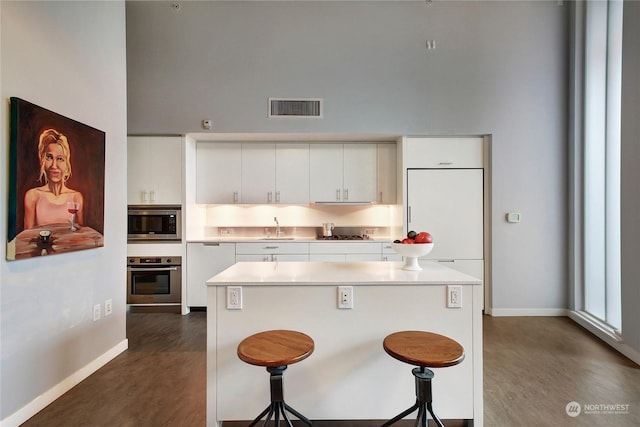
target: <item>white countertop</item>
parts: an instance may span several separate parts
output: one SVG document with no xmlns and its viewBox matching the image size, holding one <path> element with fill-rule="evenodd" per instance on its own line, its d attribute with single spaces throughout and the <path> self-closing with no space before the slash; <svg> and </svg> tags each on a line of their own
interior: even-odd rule
<svg viewBox="0 0 640 427">
<path fill-rule="evenodd" d="M 423 271 L 407 271 L 402 269 L 403 262 L 391 262 L 373 261 L 371 262 L 239 262 L 207 280 L 207 284 L 213 286 L 223 286 L 229 284 L 258 285 L 263 284 L 316 285 L 334 285 L 338 284 L 365 285 L 412 284 L 427 285 L 457 284 L 462 285 L 481 285 L 481 280 L 434 262 L 422 262 Z"/>
<path fill-rule="evenodd" d="M 313 237 L 275 238 L 243 237 L 210 237 L 212 238 L 190 239 L 185 240 L 188 243 L 280 243 L 295 242 L 318 243 L 359 243 L 363 242 L 380 243 L 389 243 L 394 239 L 381 237 L 382 238 L 356 239 L 351 240 L 329 239 L 317 239 Z"/>
</svg>

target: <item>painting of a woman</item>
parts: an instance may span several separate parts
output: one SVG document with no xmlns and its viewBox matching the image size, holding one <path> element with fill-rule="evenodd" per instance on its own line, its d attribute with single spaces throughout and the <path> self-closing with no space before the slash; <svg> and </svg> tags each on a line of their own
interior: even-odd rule
<svg viewBox="0 0 640 427">
<path fill-rule="evenodd" d="M 67 187 L 66 183 L 72 174 L 70 146 L 66 136 L 53 129 L 47 129 L 40 134 L 38 146 L 38 153 L 40 165 L 40 181 L 43 185 L 29 190 L 25 193 L 24 202 L 24 228 L 27 229 L 36 226 L 57 223 L 68 222 L 70 217 L 70 209 L 76 211 L 75 221 L 79 224 L 83 224 L 83 197 L 80 192 Z"/>
<path fill-rule="evenodd" d="M 11 97 L 11 112 L 9 170 L 10 181 L 9 192 L 9 213 L 6 260 L 16 260 L 104 247 L 105 132 L 16 97 Z"/>
</svg>

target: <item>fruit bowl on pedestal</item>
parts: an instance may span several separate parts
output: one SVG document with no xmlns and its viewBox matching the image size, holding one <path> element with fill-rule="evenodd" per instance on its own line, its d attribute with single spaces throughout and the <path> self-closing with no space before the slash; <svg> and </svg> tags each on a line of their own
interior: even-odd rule
<svg viewBox="0 0 640 427">
<path fill-rule="evenodd" d="M 417 271 L 422 270 L 418 262 L 418 258 L 428 254 L 433 249 L 434 243 L 411 244 L 392 243 L 393 250 L 405 258 L 405 264 L 402 269 L 412 271 Z"/>
</svg>

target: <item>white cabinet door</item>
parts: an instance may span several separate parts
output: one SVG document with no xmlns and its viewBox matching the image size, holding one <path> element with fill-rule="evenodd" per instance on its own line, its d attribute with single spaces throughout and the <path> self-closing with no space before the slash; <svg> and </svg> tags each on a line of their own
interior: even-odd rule
<svg viewBox="0 0 640 427">
<path fill-rule="evenodd" d="M 253 242 L 249 243 L 240 243 L 236 244 L 236 260 L 239 262 L 243 261 L 256 262 L 289 261 L 309 261 L 309 243 L 276 242 L 272 242 L 258 243 Z"/>
<path fill-rule="evenodd" d="M 274 203 L 283 204 L 309 204 L 309 182 L 310 178 L 309 169 L 309 144 L 292 144 L 276 144 L 275 151 L 275 198 Z"/>
<path fill-rule="evenodd" d="M 381 204 L 397 204 L 397 148 L 396 144 L 386 144 L 377 144 L 377 202 Z"/>
<path fill-rule="evenodd" d="M 483 168 L 483 137 L 447 137 L 437 138 L 429 137 L 427 138 L 408 138 L 405 145 L 404 164 L 404 168 Z"/>
<path fill-rule="evenodd" d="M 267 143 L 242 143 L 242 177 L 241 198 L 240 202 L 244 204 L 266 204 L 275 203 L 275 187 L 276 167 L 275 144 Z"/>
<path fill-rule="evenodd" d="M 237 262 L 289 262 L 294 261 L 298 262 L 305 261 L 309 261 L 309 254 L 237 254 L 236 257 Z"/>
<path fill-rule="evenodd" d="M 342 201 L 343 170 L 343 144 L 310 144 L 309 176 L 310 174 L 310 201 L 315 202 L 338 202 Z"/>
<path fill-rule="evenodd" d="M 343 159 L 343 202 L 375 202 L 377 199 L 376 193 L 377 179 L 377 148 L 376 144 L 344 144 Z"/>
<path fill-rule="evenodd" d="M 241 159 L 241 143 L 222 143 L 198 142 L 196 148 L 196 203 L 211 204 L 227 204 L 240 203 L 241 179 L 242 168 Z"/>
<path fill-rule="evenodd" d="M 360 241 L 356 242 L 351 241 L 347 242 L 315 242 L 309 243 L 310 261 L 331 261 L 335 262 L 354 261 L 378 261 L 382 260 L 382 244 L 379 242 L 364 242 Z"/>
<path fill-rule="evenodd" d="M 182 204 L 182 139 L 178 137 L 129 137 L 127 147 L 128 162 L 127 166 L 128 204 Z"/>
<path fill-rule="evenodd" d="M 403 257 L 394 250 L 392 244 L 390 243 L 383 243 L 382 246 L 382 261 L 403 261 Z"/>
<path fill-rule="evenodd" d="M 206 307 L 206 280 L 227 268 L 235 263 L 235 243 L 187 243 L 187 268 L 186 272 L 187 292 L 187 305 L 190 307 Z"/>
<path fill-rule="evenodd" d="M 434 247 L 431 253 L 424 258 L 429 259 L 483 259 L 483 169 L 409 169 L 407 173 L 407 196 L 408 204 L 407 217 L 408 230 L 427 231 L 433 235 Z"/>
<path fill-rule="evenodd" d="M 376 202 L 377 170 L 377 149 L 376 144 L 310 144 L 310 201 L 315 202 Z"/>
<path fill-rule="evenodd" d="M 145 204 L 149 203 L 149 192 L 151 183 L 149 178 L 150 158 L 149 144 L 146 142 L 146 138 L 134 137 L 129 137 L 127 144 L 127 172 L 128 204 Z"/>
</svg>

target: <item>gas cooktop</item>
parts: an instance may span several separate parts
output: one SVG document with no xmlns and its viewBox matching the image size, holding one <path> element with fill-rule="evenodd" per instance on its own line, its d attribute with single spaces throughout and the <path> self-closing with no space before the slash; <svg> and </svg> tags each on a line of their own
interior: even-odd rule
<svg viewBox="0 0 640 427">
<path fill-rule="evenodd" d="M 339 235 L 325 236 L 317 236 L 316 239 L 319 240 L 368 240 L 370 236 L 366 235 L 358 235 L 360 234 L 352 235 L 343 235 L 337 234 Z"/>
</svg>

